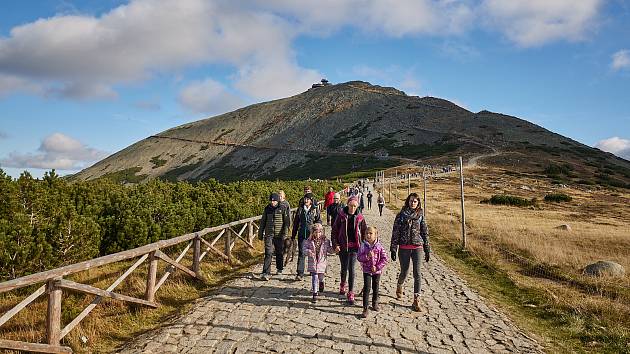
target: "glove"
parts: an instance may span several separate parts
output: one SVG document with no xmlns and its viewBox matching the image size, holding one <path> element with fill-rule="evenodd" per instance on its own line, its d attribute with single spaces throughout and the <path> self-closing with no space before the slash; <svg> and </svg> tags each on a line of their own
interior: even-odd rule
<svg viewBox="0 0 630 354">
<path fill-rule="evenodd" d="M 391 250 L 390 253 L 391 259 L 392 261 L 396 261 L 397 259 L 397 252 L 395 250 Z"/>
<path fill-rule="evenodd" d="M 425 262 L 429 262 L 430 258 L 430 248 L 428 246 L 424 246 L 423 248 L 425 256 Z"/>
</svg>

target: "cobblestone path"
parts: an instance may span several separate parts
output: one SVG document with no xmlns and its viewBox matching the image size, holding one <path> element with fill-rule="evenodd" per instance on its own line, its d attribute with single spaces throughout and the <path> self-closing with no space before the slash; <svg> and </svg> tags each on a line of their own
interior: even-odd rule
<svg viewBox="0 0 630 354">
<path fill-rule="evenodd" d="M 311 303 L 310 276 L 299 282 L 294 281 L 296 262 L 289 263 L 284 275 L 274 275 L 270 281 L 263 281 L 249 275 L 232 281 L 209 296 L 198 301 L 190 312 L 156 330 L 141 336 L 123 348 L 122 353 L 152 353 L 163 352 L 196 353 L 292 352 L 297 353 L 365 352 L 380 353 L 416 352 L 429 353 L 496 353 L 515 352 L 522 353 L 543 352 L 542 347 L 518 329 L 501 313 L 489 306 L 433 253 L 430 263 L 422 263 L 422 312 L 412 312 L 412 279 L 411 270 L 405 284 L 405 295 L 400 301 L 395 298 L 396 279 L 399 269 L 398 262 L 387 264 L 381 280 L 380 312 L 371 311 L 367 319 L 358 318 L 362 311 L 360 296 L 354 306 L 348 306 L 338 294 L 340 266 L 337 256 L 330 256 L 325 291 L 315 304 Z M 376 226 L 384 246 L 388 248 L 394 213 L 385 209 L 382 218 L 375 208 L 364 211 L 368 225 Z M 362 274 L 357 263 L 356 293 L 362 288 Z M 260 274 L 262 266 L 258 265 L 252 270 L 254 274 Z M 330 229 L 325 229 L 328 238 Z"/>
</svg>

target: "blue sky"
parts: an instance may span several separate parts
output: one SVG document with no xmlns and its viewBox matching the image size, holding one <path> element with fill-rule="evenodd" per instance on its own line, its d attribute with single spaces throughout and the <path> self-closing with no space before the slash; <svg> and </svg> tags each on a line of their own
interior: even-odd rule
<svg viewBox="0 0 630 354">
<path fill-rule="evenodd" d="M 358 80 L 399 88 L 412 95 L 444 97 L 474 112 L 485 109 L 517 116 L 574 139 L 630 159 L 630 0 L 325 0 L 314 1 L 266 0 L 239 1 L 163 0 L 3 1 L 0 13 L 0 167 L 16 178 L 23 169 L 38 177 L 52 167 L 62 174 L 72 173 L 147 136 L 189 121 L 205 118 L 249 104 L 297 94 L 324 76 L 334 83 Z"/>
</svg>

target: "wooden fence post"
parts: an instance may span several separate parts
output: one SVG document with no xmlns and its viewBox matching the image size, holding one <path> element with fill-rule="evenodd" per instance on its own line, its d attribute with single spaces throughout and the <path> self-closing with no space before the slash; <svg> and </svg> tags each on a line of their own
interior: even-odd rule
<svg viewBox="0 0 630 354">
<path fill-rule="evenodd" d="M 465 216 L 464 193 L 463 167 L 463 163 L 461 155 L 459 158 L 460 180 L 461 207 L 462 215 L 461 219 L 462 225 L 462 249 L 466 249 L 466 233 Z"/>
<path fill-rule="evenodd" d="M 61 337 L 61 317 L 62 295 L 62 289 L 55 284 L 62 278 L 56 278 L 48 280 L 46 289 L 48 294 L 47 322 L 47 338 L 48 344 L 58 346 L 60 345 Z"/>
<path fill-rule="evenodd" d="M 198 279 L 201 275 L 200 269 L 200 265 L 201 245 L 201 241 L 200 237 L 196 232 L 194 240 L 193 241 L 193 265 L 192 269 Z"/>
<path fill-rule="evenodd" d="M 423 182 L 423 219 L 426 215 L 426 179 L 424 167 L 423 168 L 422 176 Z"/>
<path fill-rule="evenodd" d="M 156 279 L 157 273 L 158 259 L 155 254 L 157 252 L 153 251 L 149 253 L 149 261 L 145 297 L 147 301 L 154 302 L 155 294 L 155 289 Z"/>
<path fill-rule="evenodd" d="M 391 178 L 390 176 L 389 183 L 389 203 L 391 203 L 392 196 L 390 195 L 392 194 L 391 189 Z"/>
<path fill-rule="evenodd" d="M 407 175 L 408 189 L 408 193 L 406 194 L 410 195 L 411 194 L 410 177 L 410 173 L 408 173 Z"/>
<path fill-rule="evenodd" d="M 254 230 L 253 221 L 249 221 L 251 222 L 248 222 L 248 237 L 249 243 L 253 245 L 253 241 L 255 236 L 254 235 Z"/>
<path fill-rule="evenodd" d="M 232 259 L 231 255 L 231 251 L 230 247 L 231 243 L 231 230 L 228 228 L 225 233 L 225 254 L 228 258 L 228 260 L 231 264 Z"/>
</svg>

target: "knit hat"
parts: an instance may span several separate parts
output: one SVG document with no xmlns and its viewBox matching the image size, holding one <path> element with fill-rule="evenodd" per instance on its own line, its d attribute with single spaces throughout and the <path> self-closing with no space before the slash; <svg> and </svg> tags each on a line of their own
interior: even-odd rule
<svg viewBox="0 0 630 354">
<path fill-rule="evenodd" d="M 304 199 L 308 198 L 309 199 L 312 201 L 314 200 L 314 197 L 312 193 L 308 193 L 304 195 Z"/>
<path fill-rule="evenodd" d="M 272 201 L 276 201 L 280 202 L 280 197 L 278 193 L 271 193 L 269 200 Z"/>
<path fill-rule="evenodd" d="M 347 203 L 348 204 L 350 204 L 350 202 L 354 201 L 358 203 L 358 199 L 357 197 L 353 195 L 354 196 L 349 197 Z"/>
</svg>

